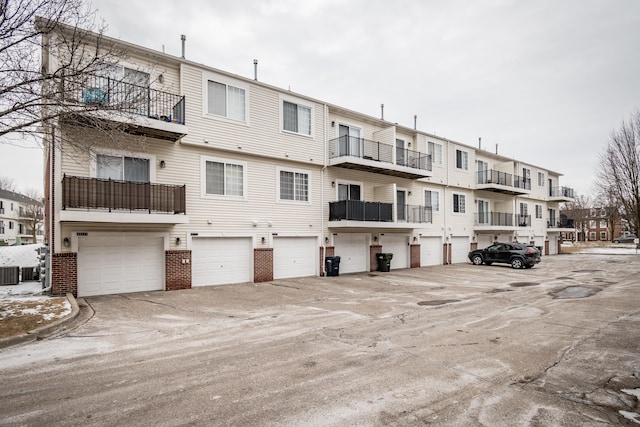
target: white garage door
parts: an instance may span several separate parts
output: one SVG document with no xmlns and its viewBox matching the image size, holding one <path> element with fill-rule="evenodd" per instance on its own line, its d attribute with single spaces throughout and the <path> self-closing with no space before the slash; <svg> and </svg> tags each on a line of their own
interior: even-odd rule
<svg viewBox="0 0 640 427">
<path fill-rule="evenodd" d="M 443 246 L 441 237 L 436 236 L 434 237 L 421 237 L 420 242 L 421 242 L 420 253 L 420 260 L 421 266 L 427 266 L 442 265 Z"/>
<path fill-rule="evenodd" d="M 252 273 L 253 247 L 251 238 L 234 238 L 194 237 L 192 241 L 192 286 L 203 286 L 252 282 Z"/>
<path fill-rule="evenodd" d="M 478 246 L 477 244 L 478 249 L 483 249 L 489 246 L 493 243 L 494 235 L 488 234 L 479 234 L 477 238 Z"/>
<path fill-rule="evenodd" d="M 151 237 L 124 233 L 102 234 L 90 234 L 78 237 L 78 297 L 135 292 L 164 290 L 164 241 L 162 237 Z"/>
<path fill-rule="evenodd" d="M 274 237 L 273 244 L 274 269 L 273 273 L 275 279 L 311 276 L 316 275 L 316 268 L 319 251 L 317 250 L 315 237 Z"/>
<path fill-rule="evenodd" d="M 463 237 L 452 237 L 451 242 L 451 255 L 452 263 L 458 263 L 469 262 L 468 258 L 468 254 L 470 250 L 469 239 L 466 235 Z"/>
<path fill-rule="evenodd" d="M 341 257 L 340 261 L 339 270 L 340 274 L 345 273 L 362 272 L 369 271 L 369 260 L 370 252 L 368 244 L 368 234 L 342 233 L 334 236 L 334 254 Z"/>
<path fill-rule="evenodd" d="M 407 235 L 387 233 L 380 238 L 383 253 L 392 253 L 393 255 L 390 266 L 391 269 L 409 268 L 409 247 L 408 242 L 409 237 Z"/>
<path fill-rule="evenodd" d="M 550 234 L 549 237 L 549 255 L 557 255 L 558 253 L 558 237 L 560 237 L 556 234 Z"/>
</svg>

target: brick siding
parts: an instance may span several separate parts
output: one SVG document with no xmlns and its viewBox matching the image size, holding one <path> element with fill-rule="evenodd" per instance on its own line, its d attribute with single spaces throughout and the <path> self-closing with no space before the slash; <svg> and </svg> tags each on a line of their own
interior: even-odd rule
<svg viewBox="0 0 640 427">
<path fill-rule="evenodd" d="M 63 252 L 61 253 L 56 253 L 51 255 L 51 295 L 64 295 L 67 293 L 71 293 L 77 298 L 77 273 L 78 269 L 77 260 L 77 253 L 71 252 Z"/>
<path fill-rule="evenodd" d="M 254 283 L 273 281 L 273 248 L 254 248 Z"/>
<path fill-rule="evenodd" d="M 376 256 L 378 253 L 382 253 L 382 246 L 380 245 L 371 245 L 370 248 L 370 271 L 377 271 L 378 265 L 377 259 Z"/>
<path fill-rule="evenodd" d="M 410 267 L 413 268 L 420 268 L 421 264 L 420 263 L 420 250 L 421 246 L 418 244 L 414 244 L 410 245 Z"/>
<path fill-rule="evenodd" d="M 169 250 L 165 252 L 165 289 L 168 291 L 174 290 L 189 289 L 192 287 L 192 258 L 190 250 Z"/>
</svg>

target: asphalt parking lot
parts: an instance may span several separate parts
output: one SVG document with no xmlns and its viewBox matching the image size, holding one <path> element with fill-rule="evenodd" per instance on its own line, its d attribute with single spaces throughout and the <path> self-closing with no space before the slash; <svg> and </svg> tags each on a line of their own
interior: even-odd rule
<svg viewBox="0 0 640 427">
<path fill-rule="evenodd" d="M 638 425 L 640 409 L 640 257 L 636 255 L 564 255 L 545 258 L 532 270 L 514 270 L 507 266 L 454 265 L 330 277 L 281 280 L 267 283 L 221 286 L 170 292 L 141 293 L 80 299 L 81 315 L 68 329 L 46 339 L 0 350 L 0 425 L 154 425 L 297 426 L 412 425 L 573 426 Z"/>
</svg>

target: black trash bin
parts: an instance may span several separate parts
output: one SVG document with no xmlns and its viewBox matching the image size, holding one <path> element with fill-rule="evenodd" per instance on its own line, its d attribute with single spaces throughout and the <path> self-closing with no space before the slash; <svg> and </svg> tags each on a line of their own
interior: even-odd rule
<svg viewBox="0 0 640 427">
<path fill-rule="evenodd" d="M 376 270 L 383 272 L 389 272 L 390 270 L 390 265 L 393 254 L 391 253 L 379 253 L 375 255 L 378 263 L 378 269 Z"/>
<path fill-rule="evenodd" d="M 339 272 L 340 256 L 327 256 L 329 257 L 325 257 L 325 272 L 326 276 L 339 276 Z"/>
</svg>

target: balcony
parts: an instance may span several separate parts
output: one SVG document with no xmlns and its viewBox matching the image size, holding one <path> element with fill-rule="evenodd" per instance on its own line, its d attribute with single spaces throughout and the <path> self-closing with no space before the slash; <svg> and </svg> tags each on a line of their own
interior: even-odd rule
<svg viewBox="0 0 640 427">
<path fill-rule="evenodd" d="M 513 195 L 530 194 L 531 186 L 530 180 L 526 180 L 519 176 L 515 176 L 509 173 L 493 170 L 483 170 L 477 172 L 477 189 L 499 193 Z"/>
<path fill-rule="evenodd" d="M 175 142 L 188 133 L 185 117 L 185 96 L 165 92 L 107 77 L 95 76 L 84 77 L 81 82 L 71 79 L 63 80 L 64 98 L 79 107 L 76 112 L 85 117 L 84 121 L 90 122 L 91 118 L 125 124 L 125 131 L 132 134 L 143 135 Z"/>
<path fill-rule="evenodd" d="M 432 164 L 430 155 L 407 149 L 398 149 L 394 160 L 395 146 L 355 137 L 344 136 L 329 141 L 329 153 L 330 165 L 352 169 L 410 179 L 417 179 L 431 176 Z"/>
<path fill-rule="evenodd" d="M 329 221 L 341 221 L 343 220 L 352 221 L 393 222 L 393 205 L 389 203 L 375 202 L 369 202 L 354 200 L 343 200 L 329 203 Z"/>
<path fill-rule="evenodd" d="M 62 210 L 60 214 L 61 221 L 104 222 L 176 224 L 181 223 L 189 223 L 186 214 L 186 186 L 160 184 L 69 176 L 64 175 L 62 183 Z"/>
<path fill-rule="evenodd" d="M 424 227 L 424 224 L 432 224 L 432 207 L 413 205 L 404 205 L 402 208 L 395 211 L 396 217 L 394 221 L 394 204 L 381 202 L 370 202 L 355 200 L 344 200 L 329 203 L 329 228 L 365 228 L 388 229 L 401 229 L 410 230 L 416 228 Z"/>
<path fill-rule="evenodd" d="M 403 208 L 397 211 L 397 221 L 404 221 L 408 223 L 433 223 L 432 209 L 431 207 L 416 205 L 404 205 Z"/>
<path fill-rule="evenodd" d="M 474 229 L 477 231 L 514 231 L 514 214 L 509 212 L 480 212 L 475 214 L 475 225 Z"/>
<path fill-rule="evenodd" d="M 575 230 L 575 223 L 573 219 L 565 218 L 558 219 L 554 217 L 550 217 L 547 221 L 547 228 L 551 229 L 555 229 L 561 231 L 558 229 L 571 230 Z"/>
<path fill-rule="evenodd" d="M 575 194 L 573 189 L 566 187 L 560 186 L 555 187 L 550 187 L 549 192 L 549 200 L 551 201 L 570 202 L 575 200 Z"/>
</svg>

